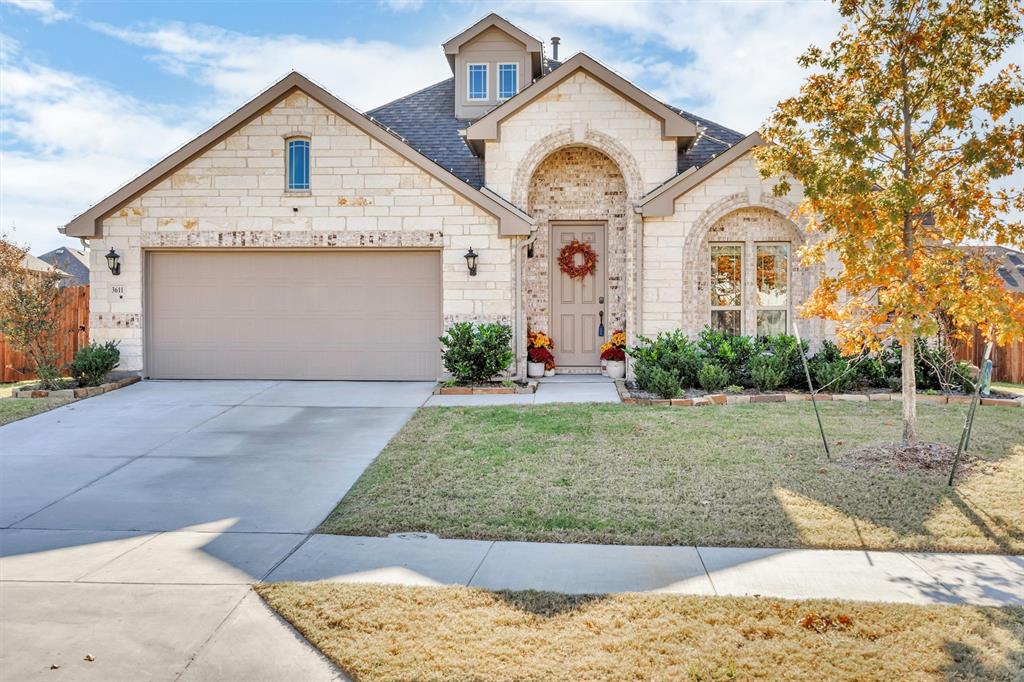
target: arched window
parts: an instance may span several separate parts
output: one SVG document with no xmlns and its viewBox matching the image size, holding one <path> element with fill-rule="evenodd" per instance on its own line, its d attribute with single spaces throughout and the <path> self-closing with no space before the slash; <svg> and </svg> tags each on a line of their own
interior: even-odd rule
<svg viewBox="0 0 1024 682">
<path fill-rule="evenodd" d="M 308 190 L 310 186 L 310 142 L 306 139 L 289 139 L 287 143 L 287 190 Z"/>
</svg>

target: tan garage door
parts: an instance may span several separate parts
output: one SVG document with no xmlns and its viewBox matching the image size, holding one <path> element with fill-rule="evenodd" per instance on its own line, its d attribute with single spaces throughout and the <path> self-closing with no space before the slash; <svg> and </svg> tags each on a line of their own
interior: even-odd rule
<svg viewBox="0 0 1024 682">
<path fill-rule="evenodd" d="M 218 252 L 152 252 L 147 259 L 146 372 L 152 378 L 431 380 L 440 372 L 441 295 L 440 254 L 435 251 Z"/>
</svg>

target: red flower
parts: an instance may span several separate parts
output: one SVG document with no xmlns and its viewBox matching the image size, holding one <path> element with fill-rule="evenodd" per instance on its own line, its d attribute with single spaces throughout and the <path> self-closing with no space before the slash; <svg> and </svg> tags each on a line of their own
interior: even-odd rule
<svg viewBox="0 0 1024 682">
<path fill-rule="evenodd" d="M 533 348 L 530 348 L 528 352 L 528 357 L 530 362 L 539 363 L 545 363 L 545 365 L 554 361 L 554 357 L 548 348 L 544 347 L 537 347 Z"/>
<path fill-rule="evenodd" d="M 618 346 L 613 346 L 601 353 L 601 359 L 607 361 L 624 361 L 626 356 L 623 348 Z"/>
</svg>

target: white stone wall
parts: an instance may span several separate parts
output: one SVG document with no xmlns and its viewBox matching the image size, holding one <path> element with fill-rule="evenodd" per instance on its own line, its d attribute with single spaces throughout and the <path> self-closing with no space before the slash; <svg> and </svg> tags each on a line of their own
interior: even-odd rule
<svg viewBox="0 0 1024 682">
<path fill-rule="evenodd" d="M 643 289 L 641 333 L 648 336 L 678 328 L 694 335 L 710 321 L 710 295 L 707 288 L 710 271 L 707 241 L 744 242 L 744 280 L 745 284 L 744 333 L 753 335 L 755 315 L 751 298 L 754 279 L 753 247 L 756 242 L 782 241 L 791 243 L 791 303 L 790 328 L 796 319 L 803 337 L 815 344 L 834 333 L 833 326 L 821 320 L 799 318 L 797 309 L 814 287 L 821 271 L 820 265 L 810 268 L 800 265 L 798 251 L 806 236 L 803 229 L 788 219 L 801 197 L 797 190 L 783 199 L 772 196 L 773 181 L 762 179 L 753 156 L 748 153 L 675 201 L 675 213 L 670 216 L 645 218 L 643 226 L 642 285 Z"/>
<path fill-rule="evenodd" d="M 143 288 L 144 249 L 174 247 L 266 248 L 271 247 L 427 247 L 443 249 L 444 316 L 446 325 L 457 320 L 513 320 L 513 240 L 498 237 L 497 220 L 302 92 L 293 92 L 195 159 L 102 221 L 102 237 L 92 239 L 91 337 L 96 341 L 121 340 L 122 370 L 142 370 Z M 285 138 L 304 134 L 311 139 L 311 190 L 306 192 L 285 191 Z M 122 272 L 117 278 L 110 274 L 103 256 L 112 247 L 121 254 Z M 480 255 L 477 277 L 469 277 L 463 255 L 471 246 Z"/>
<path fill-rule="evenodd" d="M 600 146 L 601 151 L 607 153 L 620 165 L 639 169 L 641 192 L 647 192 L 677 173 L 677 146 L 675 140 L 662 140 L 662 122 L 584 72 L 579 71 L 500 123 L 500 140 L 486 142 L 486 185 L 502 196 L 515 199 L 523 188 L 515 188 L 517 177 L 527 165 L 539 163 L 543 158 L 532 158 L 531 151 L 538 142 L 558 133 L 569 133 L 566 142 L 586 144 L 589 131 L 610 138 L 620 145 L 625 154 L 616 154 Z M 629 161 L 623 160 L 622 155 L 629 155 Z"/>
</svg>

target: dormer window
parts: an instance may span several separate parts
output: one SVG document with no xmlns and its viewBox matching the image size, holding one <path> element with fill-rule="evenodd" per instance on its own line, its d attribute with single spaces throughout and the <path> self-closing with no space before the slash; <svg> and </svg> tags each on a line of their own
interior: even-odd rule
<svg viewBox="0 0 1024 682">
<path fill-rule="evenodd" d="M 296 138 L 287 140 L 287 190 L 310 190 L 310 143 L 308 139 Z"/>
<path fill-rule="evenodd" d="M 508 99 L 516 95 L 518 91 L 518 63 L 502 63 L 498 65 L 498 97 L 503 100 Z"/>
<path fill-rule="evenodd" d="M 488 64 L 468 64 L 468 77 L 467 82 L 468 88 L 467 99 L 473 101 L 488 100 Z"/>
</svg>

